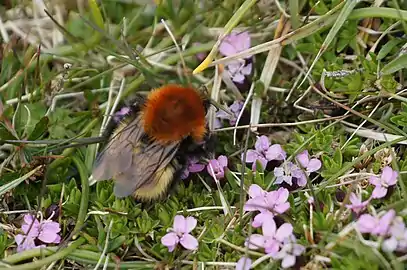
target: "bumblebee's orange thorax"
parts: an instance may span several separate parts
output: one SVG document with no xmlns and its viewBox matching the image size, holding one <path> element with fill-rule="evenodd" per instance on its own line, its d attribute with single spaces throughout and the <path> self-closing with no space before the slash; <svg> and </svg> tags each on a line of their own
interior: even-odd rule
<svg viewBox="0 0 407 270">
<path fill-rule="evenodd" d="M 206 131 L 205 124 L 205 108 L 202 98 L 198 92 L 192 88 L 175 85 L 166 85 L 151 92 L 148 97 L 144 107 L 142 110 L 144 123 L 143 124 L 146 133 L 153 138 L 163 143 L 178 141 L 190 135 L 197 141 L 201 141 Z"/>
</svg>

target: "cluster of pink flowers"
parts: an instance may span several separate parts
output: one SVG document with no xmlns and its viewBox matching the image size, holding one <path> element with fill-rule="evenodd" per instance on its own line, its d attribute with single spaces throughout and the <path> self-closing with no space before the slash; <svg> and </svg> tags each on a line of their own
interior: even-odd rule
<svg viewBox="0 0 407 270">
<path fill-rule="evenodd" d="M 375 186 L 375 187 L 371 195 L 367 200 L 362 202 L 362 199 L 354 193 L 351 193 L 350 198 L 350 203 L 345 206 L 357 214 L 360 214 L 366 207 L 372 199 L 379 199 L 385 197 L 387 194 L 389 187 L 393 186 L 397 183 L 398 173 L 388 166 L 384 167 L 380 176 L 379 177 L 375 176 L 371 176 L 369 180 L 370 183 Z"/>
<path fill-rule="evenodd" d="M 369 214 L 364 214 L 360 216 L 356 224 L 357 229 L 362 233 L 367 233 L 373 236 L 379 236 L 384 238 L 381 246 L 384 251 L 389 252 L 397 251 L 402 252 L 407 252 L 407 229 L 402 217 L 396 215 L 395 210 L 391 209 L 386 212 L 381 212 L 378 216 L 374 216 Z"/>
<path fill-rule="evenodd" d="M 222 110 L 219 110 L 216 114 L 216 116 L 214 126 L 215 129 L 221 128 L 223 126 L 221 120 L 229 120 L 229 124 L 233 126 L 235 125 L 240 112 L 243 108 L 243 104 L 244 104 L 242 101 L 236 100 L 228 107 L 229 109 L 232 113 L 232 115 L 229 114 Z"/>
<path fill-rule="evenodd" d="M 262 169 L 265 169 L 269 161 L 276 160 L 285 160 L 286 156 L 286 152 L 282 149 L 281 145 L 277 144 L 271 145 L 269 140 L 267 136 L 261 135 L 263 136 L 258 137 L 255 145 L 255 149 L 251 149 L 247 151 L 246 156 L 246 163 L 253 163 L 252 168 L 254 170 L 256 170 L 256 160 L 262 165 Z M 243 153 L 242 156 L 243 159 Z"/>
<path fill-rule="evenodd" d="M 46 220 L 38 221 L 34 216 L 30 214 L 26 214 L 24 217 L 24 222 L 21 228 L 24 234 L 19 234 L 15 236 L 15 240 L 17 244 L 17 251 L 19 252 L 30 249 L 37 248 L 46 247 L 46 243 L 47 244 L 55 243 L 56 244 L 60 243 L 61 239 L 59 233 L 61 230 L 59 223 L 50 220 Z"/>
<path fill-rule="evenodd" d="M 250 199 L 246 203 L 243 210 L 251 212 L 257 211 L 261 212 L 255 216 L 252 226 L 256 228 L 262 226 L 266 222 L 273 219 L 275 215 L 281 214 L 285 212 L 290 208 L 290 204 L 287 201 L 289 194 L 288 190 L 281 187 L 277 190 L 269 192 L 264 191 L 261 187 L 255 184 L 252 184 L 249 189 L 249 193 Z"/>
<path fill-rule="evenodd" d="M 181 176 L 182 179 L 186 179 L 189 175 L 191 173 L 195 173 L 203 171 L 206 167 L 207 171 L 210 175 L 218 180 L 224 178 L 225 174 L 225 169 L 227 168 L 228 164 L 228 160 L 226 156 L 222 155 L 221 155 L 216 159 L 211 159 L 206 166 L 202 164 L 200 164 L 198 159 L 194 158 L 189 158 L 187 162 L 187 165 L 183 172 Z"/>
<path fill-rule="evenodd" d="M 302 187 L 306 185 L 308 176 L 313 172 L 315 172 L 321 168 L 322 164 L 320 160 L 316 158 L 311 159 L 307 150 L 304 151 L 296 156 L 297 162 L 304 168 L 305 172 L 298 166 L 294 163 L 285 160 L 287 155 L 280 144 L 271 144 L 267 136 L 263 136 L 259 136 L 255 144 L 255 149 L 248 150 L 246 156 L 246 163 L 253 163 L 252 169 L 256 171 L 256 161 L 259 161 L 263 169 L 265 169 L 269 161 L 275 160 L 284 162 L 278 167 L 274 168 L 274 174 L 276 178 L 275 184 L 279 184 L 286 183 L 291 186 L 294 180 L 297 185 Z"/>
<path fill-rule="evenodd" d="M 381 176 L 379 177 L 374 176 L 370 177 L 369 181 L 372 185 L 376 186 L 375 187 L 372 193 L 372 198 L 382 198 L 386 196 L 388 191 L 388 188 L 395 185 L 397 183 L 398 173 L 388 166 L 387 166 L 383 168 Z"/>
<path fill-rule="evenodd" d="M 296 243 L 296 239 L 293 233 L 293 228 L 291 224 L 285 223 L 278 228 L 274 220 L 274 217 L 287 211 L 290 207 L 290 205 L 287 201 L 289 193 L 287 189 L 281 187 L 277 190 L 269 192 L 265 191 L 257 185 L 254 184 L 249 187 L 249 194 L 250 198 L 246 203 L 244 207 L 244 211 L 257 211 L 261 212 L 256 215 L 252 224 L 253 227 L 261 227 L 263 234 L 252 234 L 246 241 L 245 245 L 250 249 L 257 249 L 262 248 L 266 253 L 271 255 L 275 259 L 281 259 L 283 268 L 292 267 L 295 263 L 295 258 L 303 253 L 305 249 L 303 246 Z"/>
<path fill-rule="evenodd" d="M 196 250 L 198 247 L 198 242 L 196 238 L 189 233 L 195 228 L 197 224 L 197 220 L 193 217 L 189 217 L 185 218 L 184 216 L 180 215 L 175 215 L 174 222 L 173 226 L 166 235 L 161 238 L 161 243 L 168 248 L 169 252 L 172 252 L 179 243 L 186 249 L 191 250 Z"/>
<path fill-rule="evenodd" d="M 249 49 L 251 45 L 251 39 L 248 31 L 238 33 L 234 31 L 225 37 L 222 41 L 219 48 L 220 53 L 225 56 L 232 56 L 236 54 L 245 50 Z M 246 75 L 250 75 L 252 68 L 252 64 L 245 61 L 251 57 L 251 55 L 245 59 L 234 60 L 227 63 L 226 69 L 233 81 L 239 83 L 243 83 Z"/>
</svg>

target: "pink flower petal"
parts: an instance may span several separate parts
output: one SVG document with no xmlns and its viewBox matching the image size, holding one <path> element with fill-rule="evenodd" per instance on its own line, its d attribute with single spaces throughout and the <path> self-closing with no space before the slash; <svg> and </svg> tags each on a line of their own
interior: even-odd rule
<svg viewBox="0 0 407 270">
<path fill-rule="evenodd" d="M 379 178 L 375 176 L 371 176 L 369 179 L 369 182 L 373 185 L 377 186 L 381 186 L 381 182 L 380 178 Z"/>
<path fill-rule="evenodd" d="M 266 240 L 265 245 L 265 251 L 267 254 L 271 254 L 273 256 L 277 255 L 278 252 L 280 247 L 280 243 L 273 238 L 270 237 L 270 238 Z"/>
<path fill-rule="evenodd" d="M 377 225 L 378 223 L 378 219 L 369 214 L 364 214 L 360 216 L 357 222 L 357 226 L 358 230 L 362 233 L 371 233 Z"/>
<path fill-rule="evenodd" d="M 398 172 L 394 171 L 393 170 L 393 174 L 391 179 L 387 182 L 389 186 L 395 185 L 397 183 L 398 179 Z"/>
<path fill-rule="evenodd" d="M 38 239 L 45 243 L 52 243 L 58 239 L 58 235 L 56 233 L 44 231 L 41 231 L 38 237 Z"/>
<path fill-rule="evenodd" d="M 235 100 L 232 104 L 233 105 L 230 105 L 229 109 L 236 114 L 236 117 L 238 113 L 239 114 L 243 107 L 244 104 L 245 103 L 239 100 Z"/>
<path fill-rule="evenodd" d="M 277 198 L 276 202 L 278 203 L 282 203 L 286 202 L 289 196 L 289 192 L 286 188 L 280 187 L 277 191 Z"/>
<path fill-rule="evenodd" d="M 396 250 L 398 243 L 397 239 L 395 237 L 391 237 L 391 238 L 384 240 L 382 244 L 382 249 L 387 252 L 394 252 L 392 251 Z"/>
<path fill-rule="evenodd" d="M 280 167 L 276 167 L 273 172 L 276 177 L 280 177 L 284 176 L 285 172 L 284 174 L 284 168 Z"/>
<path fill-rule="evenodd" d="M 396 184 L 397 180 L 398 174 L 395 170 L 394 172 L 391 167 L 387 166 L 385 167 L 384 167 L 381 175 L 381 179 L 390 186 Z"/>
<path fill-rule="evenodd" d="M 361 199 L 354 193 L 352 192 L 350 195 L 349 201 L 350 199 L 351 204 L 356 205 L 361 203 Z"/>
<path fill-rule="evenodd" d="M 227 65 L 227 69 L 229 72 L 230 76 L 232 76 L 237 73 L 241 73 L 239 71 L 242 66 L 244 63 L 243 61 L 236 60 L 229 62 Z"/>
<path fill-rule="evenodd" d="M 240 258 L 236 265 L 236 270 L 249 270 L 251 266 L 252 262 L 252 260 L 251 259 L 246 257 L 241 257 L 243 258 Z"/>
<path fill-rule="evenodd" d="M 234 54 L 236 54 L 236 50 L 234 46 L 225 38 L 221 43 L 219 47 L 219 51 L 222 55 L 226 56 L 230 56 Z"/>
<path fill-rule="evenodd" d="M 252 221 L 252 226 L 255 228 L 257 228 L 270 221 L 271 221 L 275 222 L 273 220 L 274 215 L 272 213 L 268 211 L 264 211 L 255 216 L 253 222 Z"/>
<path fill-rule="evenodd" d="M 276 224 L 273 218 L 272 219 L 270 215 L 270 217 L 269 219 L 264 221 L 262 227 L 263 234 L 264 236 L 273 237 L 276 235 L 276 231 L 277 229 Z"/>
<path fill-rule="evenodd" d="M 171 247 L 175 247 L 178 243 L 179 242 L 179 238 L 176 233 L 173 232 L 169 232 L 161 238 L 161 243 L 169 248 Z M 172 251 L 171 249 L 170 251 Z"/>
<path fill-rule="evenodd" d="M 306 168 L 308 166 L 309 162 L 309 155 L 307 150 L 304 150 L 304 151 L 296 156 L 297 161 L 300 163 L 303 168 Z"/>
<path fill-rule="evenodd" d="M 189 250 L 193 250 L 197 249 L 199 244 L 198 243 L 197 239 L 190 234 L 185 234 L 181 237 L 180 241 L 181 245 L 185 248 Z"/>
<path fill-rule="evenodd" d="M 307 178 L 303 172 L 297 179 L 297 182 L 296 182 L 298 186 L 302 187 L 306 186 L 307 182 Z"/>
<path fill-rule="evenodd" d="M 245 65 L 240 71 L 243 75 L 250 75 L 252 70 L 252 63 L 248 63 L 250 64 Z"/>
<path fill-rule="evenodd" d="M 266 159 L 261 156 L 260 155 L 256 161 L 259 161 L 261 165 L 262 168 L 261 169 L 262 171 L 265 170 L 268 162 Z M 257 162 L 254 162 L 252 166 L 252 170 L 255 171 L 257 170 Z"/>
<path fill-rule="evenodd" d="M 59 223 L 48 220 L 41 222 L 41 230 L 44 231 L 48 232 L 57 233 L 61 231 L 60 225 Z"/>
<path fill-rule="evenodd" d="M 40 225 L 38 220 L 34 218 L 33 217 L 31 214 L 26 214 L 24 217 L 24 223 L 21 228 L 23 232 L 27 235 L 33 236 L 36 237 L 39 233 L 39 225 Z"/>
<path fill-rule="evenodd" d="M 315 158 L 310 160 L 307 167 L 306 167 L 308 172 L 314 172 L 320 169 L 322 165 L 321 161 L 317 159 L 316 160 Z"/>
<path fill-rule="evenodd" d="M 239 72 L 240 73 L 237 73 L 232 76 L 232 80 L 235 82 L 239 83 L 243 83 L 245 78 L 244 75 Z"/>
<path fill-rule="evenodd" d="M 263 135 L 259 137 L 258 136 L 256 143 L 255 142 L 255 147 L 256 151 L 260 152 L 265 151 L 269 148 L 270 144 L 270 142 L 267 136 Z"/>
<path fill-rule="evenodd" d="M 222 155 L 220 156 L 219 156 L 217 160 L 218 160 L 220 166 L 223 167 L 227 167 L 228 165 L 228 158 L 226 156 Z"/>
<path fill-rule="evenodd" d="M 264 197 L 265 193 L 266 193 L 260 186 L 256 184 L 252 184 L 249 189 L 248 193 L 251 198 L 254 198 L 260 196 Z"/>
<path fill-rule="evenodd" d="M 276 235 L 276 239 L 282 242 L 291 235 L 292 235 L 293 231 L 293 227 L 292 225 L 288 223 L 283 223 L 277 230 Z"/>
<path fill-rule="evenodd" d="M 281 265 L 284 268 L 288 268 L 294 266 L 295 264 L 296 259 L 295 256 L 289 254 L 285 254 L 287 255 L 283 258 Z"/>
<path fill-rule="evenodd" d="M 262 197 L 257 197 L 250 199 L 245 203 L 244 207 L 244 211 L 260 211 L 265 209 L 265 205 L 264 200 Z"/>
<path fill-rule="evenodd" d="M 186 220 L 186 226 L 184 232 L 184 233 L 188 233 L 190 232 L 195 228 L 197 224 L 197 220 L 193 217 L 187 217 Z"/>
<path fill-rule="evenodd" d="M 259 155 L 257 151 L 253 150 L 247 150 L 246 155 L 246 163 L 252 163 L 256 161 L 259 157 Z M 243 159 L 243 155 L 242 153 L 242 157 Z"/>
<path fill-rule="evenodd" d="M 264 246 L 265 241 L 265 237 L 263 235 L 257 234 L 252 234 L 245 242 L 245 246 L 249 248 L 250 249 L 257 250 L 255 249 L 263 248 Z"/>
<path fill-rule="evenodd" d="M 387 192 L 387 188 L 380 186 L 376 186 L 373 191 L 372 193 L 372 197 L 375 198 L 382 198 L 386 196 Z"/>
<path fill-rule="evenodd" d="M 17 245 L 20 245 L 23 241 L 26 236 L 21 234 L 17 234 L 19 235 L 15 235 L 15 240 Z"/>
<path fill-rule="evenodd" d="M 305 251 L 305 247 L 299 244 L 293 244 L 293 248 L 292 251 L 293 255 L 299 256 L 300 255 Z"/>
<path fill-rule="evenodd" d="M 24 219 L 25 224 L 29 224 L 33 223 L 34 220 L 38 222 L 39 221 L 32 216 L 34 215 L 29 214 L 25 214 L 23 219 Z"/>
<path fill-rule="evenodd" d="M 169 252 L 173 252 L 175 248 L 177 245 L 170 245 L 172 246 L 167 246 Z"/>
<path fill-rule="evenodd" d="M 57 234 L 57 236 L 53 242 L 51 243 L 59 244 L 61 240 L 61 236 Z"/>
<path fill-rule="evenodd" d="M 236 49 L 237 47 L 238 52 L 240 52 L 250 48 L 251 44 L 251 39 L 249 33 L 250 32 L 244 31 L 243 32 L 237 33 L 236 36 L 236 40 L 237 46 L 235 45 Z"/>
<path fill-rule="evenodd" d="M 202 164 L 196 163 L 197 164 L 193 164 L 188 167 L 189 172 L 194 173 L 200 172 L 204 170 L 205 166 L 206 165 Z"/>
<path fill-rule="evenodd" d="M 281 214 L 287 211 L 290 207 L 290 206 L 289 202 L 285 202 L 287 203 L 280 204 L 275 206 L 274 208 L 275 212 L 279 213 L 280 214 Z"/>
<path fill-rule="evenodd" d="M 387 234 L 389 230 L 391 222 L 393 221 L 396 215 L 396 214 L 395 210 L 391 209 L 386 213 L 379 219 L 378 226 L 375 226 L 375 227 L 372 232 L 374 234 L 383 236 Z"/>
<path fill-rule="evenodd" d="M 180 233 L 184 233 L 185 231 L 186 225 L 186 221 L 184 216 L 180 215 L 176 215 L 174 219 L 174 227 L 173 227 L 175 232 Z"/>
<path fill-rule="evenodd" d="M 385 166 L 382 171 L 381 178 L 382 179 L 387 183 L 391 179 L 393 175 L 393 171 L 391 167 L 387 166 Z"/>
<path fill-rule="evenodd" d="M 267 160 L 271 161 L 272 160 L 284 160 L 286 157 L 286 153 L 281 146 L 282 145 L 277 144 L 273 144 L 267 150 L 265 154 L 267 159 Z"/>
<path fill-rule="evenodd" d="M 284 182 L 285 182 L 291 186 L 292 184 L 292 176 L 290 176 L 286 175 L 282 177 L 283 181 Z"/>
<path fill-rule="evenodd" d="M 15 240 L 17 244 L 17 251 L 20 252 L 22 251 L 31 249 L 36 248 L 35 241 L 34 243 L 35 237 L 28 236 L 20 234 L 19 234 L 15 236 Z"/>
</svg>

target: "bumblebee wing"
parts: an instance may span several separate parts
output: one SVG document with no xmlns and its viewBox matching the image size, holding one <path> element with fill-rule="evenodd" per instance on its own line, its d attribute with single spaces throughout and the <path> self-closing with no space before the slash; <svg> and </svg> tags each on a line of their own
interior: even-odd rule
<svg viewBox="0 0 407 270">
<path fill-rule="evenodd" d="M 124 122 L 120 124 L 113 134 L 104 150 L 100 155 L 96 162 L 96 165 L 93 170 L 92 175 L 94 179 L 98 181 L 110 179 L 120 174 L 129 169 L 132 164 L 133 150 L 140 141 L 144 133 L 140 115 L 127 124 Z"/>
<path fill-rule="evenodd" d="M 147 145 L 140 142 L 136 147 L 132 155 L 132 166 L 129 167 L 120 174 L 115 177 L 115 183 L 114 192 L 117 197 L 125 197 L 134 193 L 138 188 L 150 184 L 154 181 L 156 181 L 157 175 L 155 174 L 162 172 L 170 163 L 173 159 L 179 147 L 179 143 L 175 142 L 168 145 L 162 145 L 155 141 Z"/>
</svg>

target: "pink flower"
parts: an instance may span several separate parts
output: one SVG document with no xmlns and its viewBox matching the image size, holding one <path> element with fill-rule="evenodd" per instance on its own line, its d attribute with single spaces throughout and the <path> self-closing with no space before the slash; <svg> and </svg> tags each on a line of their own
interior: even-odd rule
<svg viewBox="0 0 407 270">
<path fill-rule="evenodd" d="M 189 217 L 185 218 L 186 217 L 180 215 L 176 215 L 174 220 L 174 224 L 172 229 L 169 230 L 171 231 L 161 238 L 161 242 L 164 246 L 168 247 L 169 252 L 173 251 L 179 242 L 185 249 L 194 250 L 198 248 L 198 240 L 189 233 L 195 228 L 197 224 L 197 220 L 193 217 Z"/>
<path fill-rule="evenodd" d="M 307 181 L 303 171 L 296 165 L 294 163 L 290 162 L 285 162 L 279 167 L 274 168 L 274 174 L 276 178 L 275 184 L 280 184 L 284 182 L 291 186 L 293 183 L 293 179 L 295 179 L 298 186 L 305 186 Z"/>
<path fill-rule="evenodd" d="M 284 160 L 286 157 L 286 153 L 279 144 L 270 145 L 270 142 L 267 136 L 261 135 L 263 136 L 258 137 L 255 146 L 255 150 L 248 150 L 246 154 L 246 163 L 253 163 L 252 168 L 254 170 L 256 170 L 256 162 L 257 160 L 261 163 L 263 171 L 266 167 L 268 162 L 272 160 Z"/>
<path fill-rule="evenodd" d="M 243 107 L 244 102 L 237 100 L 233 102 L 233 104 L 229 106 L 229 110 L 233 113 L 233 115 L 229 115 L 229 114 L 222 110 L 220 110 L 216 113 L 216 117 L 218 118 L 220 118 L 215 120 L 215 125 L 214 127 L 215 129 L 223 127 L 222 126 L 222 124 L 220 120 L 218 119 L 224 119 L 229 120 L 229 124 L 232 126 L 236 124 L 237 118 L 239 114 Z"/>
<path fill-rule="evenodd" d="M 241 257 L 243 258 L 240 258 L 238 262 L 237 261 L 236 270 L 249 270 L 251 267 L 252 261 L 251 259 L 246 257 Z"/>
<path fill-rule="evenodd" d="M 391 186 L 395 185 L 397 182 L 398 173 L 397 172 L 392 170 L 392 168 L 388 166 L 386 166 L 382 171 L 380 178 L 379 178 L 375 176 L 371 176 L 369 180 L 371 184 L 373 184 L 375 187 L 372 193 L 372 197 L 375 198 L 382 198 L 386 196 L 388 188 Z"/>
<path fill-rule="evenodd" d="M 204 164 L 200 164 L 198 159 L 194 157 L 188 158 L 187 165 L 183 172 L 181 176 L 181 179 L 187 179 L 190 173 L 194 173 L 201 172 L 203 169 L 204 171 L 205 166 Z"/>
<path fill-rule="evenodd" d="M 226 36 L 222 41 L 219 48 L 220 53 L 226 56 L 231 56 L 250 48 L 251 42 L 250 36 L 248 32 L 243 32 L 239 33 L 233 32 Z M 231 61 L 227 64 L 226 69 L 234 82 L 242 83 L 245 79 L 245 75 L 249 75 L 252 69 L 252 65 L 250 62 L 248 65 L 244 59 L 237 60 Z"/>
<path fill-rule="evenodd" d="M 398 216 L 393 220 L 391 227 L 390 225 L 389 234 L 390 237 L 383 241 L 382 245 L 382 249 L 387 252 L 391 252 L 396 251 L 403 252 L 407 251 L 407 230 L 404 222 L 402 218 Z"/>
<path fill-rule="evenodd" d="M 297 161 L 301 164 L 302 167 L 306 169 L 306 172 L 309 176 L 309 174 L 318 170 L 321 168 L 322 164 L 320 160 L 316 158 L 311 159 L 309 158 L 309 154 L 307 150 L 304 150 L 304 151 L 296 156 Z"/>
<path fill-rule="evenodd" d="M 321 168 L 322 164 L 320 160 L 316 158 L 311 159 L 309 158 L 309 154 L 307 150 L 304 150 L 304 151 L 296 156 L 296 159 L 306 171 L 305 172 L 308 177 L 312 172 L 318 171 Z M 299 175 L 300 179 L 296 183 L 300 186 L 305 186 L 307 179 L 306 177 L 303 173 Z"/>
<path fill-rule="evenodd" d="M 382 236 L 384 236 L 388 234 L 390 225 L 396 215 L 395 211 L 392 209 L 384 213 L 380 218 L 376 217 L 369 214 L 364 214 L 360 216 L 356 224 L 358 229 L 361 233 L 369 233 L 373 235 Z"/>
<path fill-rule="evenodd" d="M 15 240 L 17 244 L 17 250 L 18 252 L 35 248 L 41 247 L 45 247 L 47 245 L 36 245 L 36 240 L 38 240 L 45 244 L 56 243 L 56 244 L 60 243 L 61 238 L 58 233 L 61 231 L 59 223 L 48 220 L 44 220 L 40 222 L 30 214 L 26 214 L 24 217 L 24 222 L 21 228 L 24 234 L 19 234 L 15 236 Z"/>
<path fill-rule="evenodd" d="M 233 31 L 233 32 L 226 36 L 221 43 L 219 49 L 220 53 L 224 55 L 225 56 L 231 56 L 250 48 L 251 44 L 251 39 L 249 33 L 250 32 L 245 31 L 239 33 L 235 31 Z"/>
<path fill-rule="evenodd" d="M 351 204 L 347 204 L 346 206 L 347 208 L 352 210 L 353 211 L 357 214 L 364 210 L 369 203 L 370 202 L 370 198 L 367 200 L 363 202 L 362 202 L 361 198 L 356 195 L 356 194 L 352 192 L 350 195 L 350 200 Z"/>
<path fill-rule="evenodd" d="M 292 238 L 286 240 L 281 251 L 274 257 L 277 259 L 282 259 L 281 266 L 284 268 L 289 268 L 295 265 L 296 259 L 296 257 L 301 255 L 305 250 L 305 247 L 299 244 L 297 244 L 294 236 L 290 237 Z"/>
<path fill-rule="evenodd" d="M 249 195 L 251 198 L 246 203 L 244 207 L 244 211 L 260 211 L 260 213 L 255 216 L 252 226 L 257 228 L 261 226 L 265 223 L 273 219 L 276 214 L 281 214 L 289 209 L 290 205 L 287 201 L 289 193 L 287 189 L 281 187 L 277 190 L 269 192 L 264 191 L 258 185 L 252 184 L 249 189 Z"/>
<path fill-rule="evenodd" d="M 226 156 L 224 156 L 222 155 L 217 158 L 219 159 L 211 159 L 208 164 L 207 166 L 207 170 L 210 175 L 218 180 L 224 178 L 225 170 L 228 164 L 228 160 Z"/>
<path fill-rule="evenodd" d="M 280 247 L 285 240 L 291 236 L 293 232 L 293 228 L 291 224 L 287 223 L 282 224 L 277 230 L 276 224 L 272 218 L 271 220 L 266 223 L 263 223 L 262 228 L 263 235 L 257 234 L 253 234 L 247 239 L 244 245 L 250 249 L 255 249 L 264 248 L 265 252 L 273 256 L 277 255 L 277 254 L 280 249 Z"/>
</svg>

